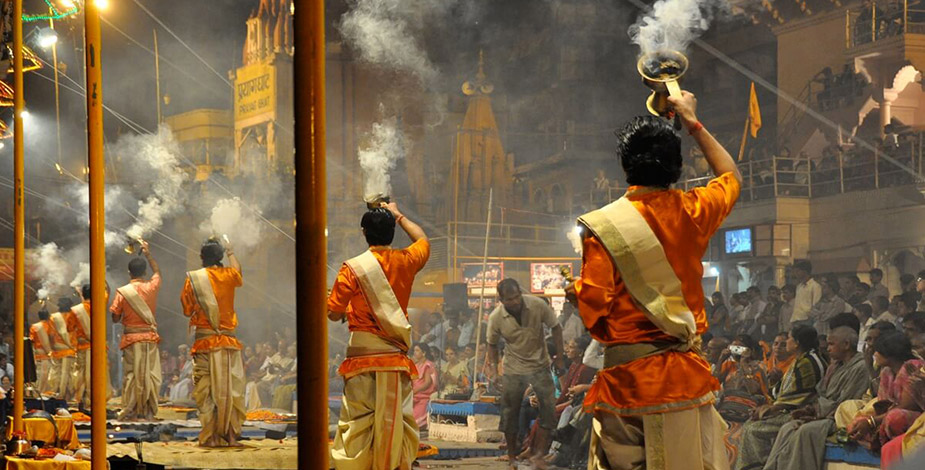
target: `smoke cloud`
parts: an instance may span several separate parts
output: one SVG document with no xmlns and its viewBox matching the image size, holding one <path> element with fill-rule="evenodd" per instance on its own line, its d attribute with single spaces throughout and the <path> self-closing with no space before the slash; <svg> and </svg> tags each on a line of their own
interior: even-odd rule
<svg viewBox="0 0 925 470">
<path fill-rule="evenodd" d="M 262 222 L 256 213 L 238 198 L 220 199 L 212 209 L 210 217 L 200 225 L 200 230 L 207 236 L 218 236 L 227 235 L 234 246 L 249 249 L 256 247 L 260 241 L 263 231 Z"/>
<path fill-rule="evenodd" d="M 113 146 L 112 153 L 131 160 L 135 171 L 145 175 L 145 180 L 152 182 L 150 194 L 138 204 L 137 217 L 126 231 L 126 235 L 133 238 L 144 238 L 160 228 L 166 219 L 180 211 L 184 205 L 184 194 L 183 185 L 189 177 L 181 168 L 181 152 L 169 127 L 161 124 L 156 134 L 146 135 L 129 135 L 121 138 Z M 107 244 L 112 244 L 121 240 L 107 240 Z"/>
<path fill-rule="evenodd" d="M 655 51 L 670 50 L 685 51 L 691 42 L 701 36 L 709 27 L 717 11 L 729 11 L 728 0 L 659 0 L 653 5 L 651 10 L 630 27 L 629 34 L 632 41 L 640 47 L 643 54 Z"/>
<path fill-rule="evenodd" d="M 403 158 L 407 152 L 408 143 L 404 137 L 397 119 L 392 117 L 383 119 L 379 122 L 373 124 L 369 137 L 369 142 L 366 148 L 358 150 L 358 158 L 365 175 L 365 193 L 367 197 L 379 194 L 387 195 L 391 194 L 391 179 L 390 172 L 394 170 L 399 160 Z"/>
<path fill-rule="evenodd" d="M 77 273 L 73 280 L 71 281 L 70 286 L 76 288 L 81 288 L 84 284 L 89 283 L 90 279 L 90 267 L 89 263 L 84 262 L 80 262 L 78 268 Z"/>
<path fill-rule="evenodd" d="M 52 242 L 41 245 L 30 254 L 30 262 L 35 268 L 35 276 L 41 279 L 41 286 L 37 293 L 38 299 L 46 299 L 55 294 L 59 293 L 60 289 L 67 285 L 70 278 L 70 266 L 64 258 L 60 249 L 56 243 Z"/>
<path fill-rule="evenodd" d="M 581 231 L 577 229 L 577 225 L 576 229 L 570 230 L 566 233 L 567 238 L 576 254 L 581 255 L 583 250 Z"/>
</svg>

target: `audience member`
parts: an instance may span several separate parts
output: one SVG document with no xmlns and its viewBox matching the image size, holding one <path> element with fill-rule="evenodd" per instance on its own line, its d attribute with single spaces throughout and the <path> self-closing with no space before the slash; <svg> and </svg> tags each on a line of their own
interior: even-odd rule
<svg viewBox="0 0 925 470">
<path fill-rule="evenodd" d="M 780 381 L 785 373 L 795 361 L 797 356 L 797 351 L 788 349 L 788 344 L 789 332 L 785 331 L 777 334 L 772 345 L 771 352 L 765 366 L 768 376 L 768 383 L 769 389 L 773 389 L 779 385 Z"/>
<path fill-rule="evenodd" d="M 468 397 L 468 393 L 471 391 L 470 376 L 470 372 L 465 361 L 460 360 L 458 349 L 453 345 L 448 345 L 445 350 L 445 360 L 441 368 L 439 378 L 440 389 L 439 396 L 444 399 L 449 395 L 458 395 L 462 394 Z"/>
<path fill-rule="evenodd" d="M 781 298 L 781 290 L 775 286 L 770 286 L 767 290 L 767 295 L 766 306 L 759 315 L 755 322 L 755 328 L 752 335 L 761 341 L 771 342 L 780 330 L 779 329 L 780 320 L 779 319 L 783 302 Z"/>
<path fill-rule="evenodd" d="M 421 343 L 413 345 L 412 352 L 412 358 L 418 373 L 418 378 L 412 381 L 413 393 L 413 413 L 418 426 L 419 430 L 426 430 L 428 426 L 427 409 L 432 394 L 437 390 L 438 384 L 437 371 L 431 359 L 429 350 Z"/>
<path fill-rule="evenodd" d="M 828 322 L 836 315 L 846 310 L 846 304 L 837 294 L 837 283 L 833 278 L 823 279 L 822 285 L 822 295 L 810 311 L 810 317 L 814 322 L 814 327 L 819 335 L 827 335 L 829 330 Z"/>
<path fill-rule="evenodd" d="M 890 293 L 888 288 L 882 284 L 883 275 L 883 271 L 877 268 L 873 268 L 869 273 L 870 281 L 870 289 L 868 295 L 868 300 L 872 302 L 874 298 L 882 296 L 883 297 L 890 298 Z"/>
<path fill-rule="evenodd" d="M 925 312 L 913 312 L 902 318 L 902 326 L 903 332 L 910 340 L 916 336 L 925 333 Z"/>
<path fill-rule="evenodd" d="M 813 307 L 817 304 L 822 297 L 822 286 L 811 278 L 812 270 L 812 264 L 806 260 L 802 260 L 794 263 L 791 271 L 793 279 L 796 283 L 795 295 L 793 313 L 790 321 L 794 324 L 799 324 L 811 326 L 813 321 L 810 315 Z"/>
<path fill-rule="evenodd" d="M 722 293 L 717 291 L 712 294 L 711 298 L 713 306 L 711 316 L 708 320 L 709 326 L 709 331 L 716 337 L 718 337 L 726 335 L 730 328 L 731 322 L 729 316 L 729 312 L 724 300 Z"/>
<path fill-rule="evenodd" d="M 786 284 L 781 289 L 781 293 L 782 303 L 779 316 L 778 332 L 789 332 L 792 327 L 792 318 L 795 302 L 795 294 L 796 290 L 795 286 L 791 284 Z"/>
</svg>

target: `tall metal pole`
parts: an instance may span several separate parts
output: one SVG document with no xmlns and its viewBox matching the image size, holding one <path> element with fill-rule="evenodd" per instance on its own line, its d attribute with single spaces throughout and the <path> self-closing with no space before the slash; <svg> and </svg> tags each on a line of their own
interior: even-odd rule
<svg viewBox="0 0 925 470">
<path fill-rule="evenodd" d="M 155 65 L 156 91 L 157 97 L 156 101 L 157 119 L 158 127 L 162 121 L 161 102 L 160 76 L 159 73 L 159 57 L 156 27 L 153 31 Z"/>
<path fill-rule="evenodd" d="M 55 97 L 56 121 L 57 163 L 61 164 L 61 141 L 60 118 L 59 87 L 59 74 L 57 52 L 57 40 L 52 46 L 53 63 L 54 77 Z M 49 24 L 53 31 L 54 29 L 54 20 L 49 17 Z"/>
<path fill-rule="evenodd" d="M 471 383 L 474 384 L 478 376 L 478 355 L 481 336 L 481 326 L 483 317 L 485 288 L 486 284 L 487 258 L 490 234 L 493 199 L 493 188 L 490 188 L 488 206 L 488 212 L 486 224 L 485 238 L 482 261 L 482 282 L 479 297 L 478 316 L 476 324 L 476 339 L 474 369 L 473 375 Z"/>
<path fill-rule="evenodd" d="M 294 91 L 295 132 L 296 256 L 297 314 L 296 318 L 298 359 L 297 363 L 298 429 L 299 440 L 298 461 L 300 469 L 327 469 L 330 450 L 328 444 L 327 354 L 328 344 L 325 295 L 326 291 L 326 236 L 325 93 L 325 41 L 324 0 L 313 0 L 299 3 L 305 10 L 296 11 L 294 17 L 295 46 L 294 67 L 294 80 L 298 85 Z"/>
<path fill-rule="evenodd" d="M 13 15 L 13 33 L 14 101 L 14 302 L 14 400 L 13 411 L 15 432 L 24 430 L 22 416 L 24 408 L 24 331 L 25 327 L 24 292 L 25 285 L 24 272 L 24 174 L 23 121 L 22 114 L 24 109 L 23 66 L 22 0 L 14 0 Z"/>
<path fill-rule="evenodd" d="M 86 2 L 85 11 L 87 118 L 90 242 L 91 324 L 91 436 L 92 468 L 97 469 L 107 469 L 106 434 L 106 411 L 107 379 L 105 290 L 104 211 L 104 182 L 102 90 L 100 12 L 95 2 Z"/>
</svg>

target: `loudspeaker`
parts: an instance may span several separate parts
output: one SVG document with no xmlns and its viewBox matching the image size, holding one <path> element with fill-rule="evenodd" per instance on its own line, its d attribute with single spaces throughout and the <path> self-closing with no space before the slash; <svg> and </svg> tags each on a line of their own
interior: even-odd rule
<svg viewBox="0 0 925 470">
<path fill-rule="evenodd" d="M 467 287 L 466 283 L 448 283 L 443 285 L 444 311 L 454 311 L 458 312 L 468 308 L 468 302 Z"/>
</svg>

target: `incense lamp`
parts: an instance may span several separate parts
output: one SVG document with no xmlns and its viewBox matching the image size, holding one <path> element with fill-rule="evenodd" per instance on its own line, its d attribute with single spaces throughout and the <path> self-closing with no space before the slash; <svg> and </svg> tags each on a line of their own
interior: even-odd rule
<svg viewBox="0 0 925 470">
<path fill-rule="evenodd" d="M 364 198 L 366 204 L 368 209 L 373 209 L 381 207 L 381 203 L 390 203 L 390 196 L 380 193 L 374 193 L 376 194 L 369 195 Z"/>
<path fill-rule="evenodd" d="M 127 242 L 124 248 L 125 253 L 130 255 L 135 254 L 139 251 L 140 245 L 140 240 L 136 239 L 132 237 L 127 237 Z"/>
<path fill-rule="evenodd" d="M 665 117 L 669 117 L 671 110 L 668 101 L 668 96 L 681 97 L 680 83 L 689 66 L 689 62 L 686 56 L 678 51 L 668 50 L 650 52 L 642 55 L 637 62 L 637 71 L 642 76 L 643 82 L 646 86 L 653 90 L 652 94 L 647 98 L 646 105 L 648 111 L 654 115 Z"/>
</svg>

